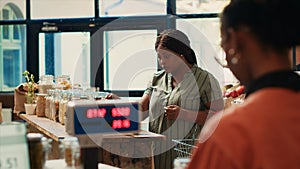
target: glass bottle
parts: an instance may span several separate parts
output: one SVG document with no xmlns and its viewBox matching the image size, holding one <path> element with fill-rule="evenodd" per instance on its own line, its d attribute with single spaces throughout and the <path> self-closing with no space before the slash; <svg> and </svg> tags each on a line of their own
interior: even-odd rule
<svg viewBox="0 0 300 169">
<path fill-rule="evenodd" d="M 69 100 L 69 92 L 67 91 L 63 91 L 61 95 L 62 95 L 61 100 L 60 98 L 59 109 L 59 121 L 63 126 L 65 122 L 65 115 L 67 108 L 67 104 Z"/>
<path fill-rule="evenodd" d="M 45 97 L 46 101 L 45 106 L 45 117 L 46 117 L 50 119 L 51 119 L 50 113 L 50 109 L 52 108 L 50 108 L 52 100 L 53 100 L 53 96 L 54 90 L 52 89 L 48 89 L 47 92 L 47 96 Z"/>
<path fill-rule="evenodd" d="M 57 89 L 55 89 L 53 94 L 53 98 L 51 102 L 50 103 L 50 119 L 56 122 L 60 121 L 59 120 L 58 118 L 59 112 L 59 105 L 61 97 L 61 90 Z"/>
</svg>

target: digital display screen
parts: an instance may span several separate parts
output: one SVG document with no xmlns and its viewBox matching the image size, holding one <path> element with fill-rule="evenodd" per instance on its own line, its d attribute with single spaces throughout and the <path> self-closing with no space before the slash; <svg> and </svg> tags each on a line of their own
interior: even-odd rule
<svg viewBox="0 0 300 169">
<path fill-rule="evenodd" d="M 124 132 L 137 131 L 139 128 L 138 107 L 138 103 L 127 103 L 129 104 L 96 105 L 98 106 L 84 105 L 76 106 L 74 109 L 74 120 L 75 134 L 101 133 Z"/>
</svg>

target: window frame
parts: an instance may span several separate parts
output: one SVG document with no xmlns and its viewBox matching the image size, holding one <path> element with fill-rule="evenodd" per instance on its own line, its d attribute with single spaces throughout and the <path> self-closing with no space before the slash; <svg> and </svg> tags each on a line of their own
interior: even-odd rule
<svg viewBox="0 0 300 169">
<path fill-rule="evenodd" d="M 102 44 L 103 36 L 103 31 L 118 30 L 132 30 L 151 29 L 155 29 L 159 32 L 168 28 L 176 28 L 176 19 L 178 18 L 182 19 L 197 18 L 219 18 L 219 13 L 189 14 L 176 14 L 176 0 L 167 0 L 167 15 L 143 16 L 125 16 L 128 22 L 118 26 L 105 28 L 104 27 L 109 23 L 117 19 L 123 18 L 125 17 L 104 17 L 100 15 L 99 0 L 94 0 L 94 16 L 90 18 L 73 18 L 59 19 L 61 18 L 53 19 L 31 19 L 30 9 L 31 7 L 31 0 L 26 0 L 26 14 L 24 20 L 19 19 L 13 20 L 0 20 L 0 25 L 11 25 L 22 24 L 26 25 L 26 64 L 26 69 L 35 75 L 35 81 L 38 81 L 39 73 L 39 33 L 46 32 L 41 28 L 46 27 L 48 23 L 52 24 L 59 28 L 55 31 L 66 32 L 90 32 L 91 36 L 97 37 L 90 42 Z M 103 45 L 100 45 L 100 48 L 95 48 L 91 47 L 91 77 L 96 77 L 95 79 L 91 78 L 91 84 L 103 90 L 104 85 L 104 76 L 102 72 L 104 71 L 103 63 L 100 62 L 103 52 Z M 120 96 L 127 95 L 135 97 L 139 97 L 143 95 L 143 91 L 128 90 L 130 91 L 108 91 L 119 94 Z M 101 28 L 103 28 L 100 33 L 96 31 Z M 2 39 L 2 33 L 0 36 Z"/>
</svg>

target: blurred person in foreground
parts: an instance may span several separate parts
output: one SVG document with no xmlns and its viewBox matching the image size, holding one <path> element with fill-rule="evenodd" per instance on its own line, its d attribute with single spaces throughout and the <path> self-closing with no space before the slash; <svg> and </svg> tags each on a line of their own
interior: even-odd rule
<svg viewBox="0 0 300 169">
<path fill-rule="evenodd" d="M 155 142 L 153 149 L 155 155 L 154 160 L 155 169 L 173 169 L 173 162 L 177 155 L 173 148 L 174 146 L 172 139 L 180 140 L 183 139 L 196 139 L 210 112 L 221 110 L 223 107 L 223 101 L 221 89 L 217 80 L 211 73 L 198 67 L 195 53 L 191 47 L 188 37 L 181 31 L 173 29 L 169 29 L 161 32 L 157 37 L 155 45 L 155 49 L 157 53 L 158 62 L 162 70 L 155 73 L 143 95 L 140 103 L 144 118 L 149 115 L 149 131 L 166 136 L 166 140 L 159 142 Z M 119 98 L 115 95 L 108 95 L 107 98 Z"/>
<path fill-rule="evenodd" d="M 221 35 L 222 41 L 221 45 L 225 52 L 228 66 L 235 75 L 247 89 L 247 95 L 244 103 L 230 108 L 223 113 L 219 113 L 222 117 L 217 116 L 211 117 L 202 130 L 197 147 L 193 152 L 190 163 L 188 165 L 187 169 L 282 169 L 296 169 L 300 168 L 300 103 L 300 77 L 291 70 L 291 66 L 289 54 L 289 49 L 293 46 L 300 44 L 300 30 L 299 23 L 295 22 L 300 18 L 300 0 L 232 0 L 228 6 L 223 10 L 221 17 Z"/>
</svg>

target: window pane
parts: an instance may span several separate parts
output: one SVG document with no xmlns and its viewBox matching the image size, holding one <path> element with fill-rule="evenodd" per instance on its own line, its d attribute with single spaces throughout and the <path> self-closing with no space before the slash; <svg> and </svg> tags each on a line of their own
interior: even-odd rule
<svg viewBox="0 0 300 169">
<path fill-rule="evenodd" d="M 19 60 L 20 54 L 20 50 L 16 49 L 14 50 L 7 49 L 3 50 L 3 68 L 4 82 L 4 86 L 12 87 L 20 84 L 21 73 L 19 72 L 21 71 L 19 66 L 20 64 L 20 58 Z"/>
<path fill-rule="evenodd" d="M 9 26 L 7 25 L 3 25 L 2 28 L 2 38 L 8 40 L 9 38 Z"/>
<path fill-rule="evenodd" d="M 15 40 L 19 40 L 20 38 L 20 30 L 19 26 L 15 25 L 13 27 L 13 39 Z"/>
<path fill-rule="evenodd" d="M 94 0 L 32 0 L 31 3 L 32 3 L 31 10 L 31 18 L 33 19 L 54 18 L 79 18 L 92 17 L 95 15 L 94 12 Z"/>
<path fill-rule="evenodd" d="M 0 26 L 0 30 L 5 31 L 4 27 L 17 27 L 15 28 L 19 30 L 20 35 L 18 41 L 8 40 L 4 40 L 0 39 L 0 91 L 13 91 L 16 86 L 17 86 L 24 81 L 23 76 L 22 78 L 22 73 L 26 68 L 26 37 L 25 33 L 27 28 L 23 25 L 6 25 L 4 26 Z M 3 35 L 3 31 L 1 34 Z"/>
<path fill-rule="evenodd" d="M 220 46 L 220 29 L 219 18 L 203 18 L 201 19 L 177 19 L 177 28 L 181 30 L 186 33 L 189 37 L 191 41 L 192 48 L 193 48 L 197 56 L 198 60 L 198 65 L 204 69 L 205 69 L 212 73 L 219 81 L 221 85 L 229 83 L 236 82 L 235 78 L 230 70 L 222 67 L 216 62 L 215 57 L 217 57 L 220 59 L 225 59 L 225 54 Z"/>
<path fill-rule="evenodd" d="M 70 75 L 72 83 L 77 84 L 85 84 L 90 82 L 90 43 L 89 45 L 90 34 L 87 32 L 69 32 L 67 33 L 40 33 L 39 38 L 39 74 L 43 75 L 47 74 L 56 76 L 61 75 Z"/>
<path fill-rule="evenodd" d="M 157 15 L 166 14 L 166 0 L 153 0 L 149 1 L 141 0 L 100 0 L 99 2 L 100 16 L 136 16 Z"/>
<path fill-rule="evenodd" d="M 1 9 L 2 11 L 2 16 L 1 20 L 24 20 L 26 17 L 26 0 L 16 0 L 8 3 Z"/>
<path fill-rule="evenodd" d="M 104 53 L 104 73 L 105 77 L 104 90 L 144 90 L 146 87 L 148 82 L 156 71 L 157 69 L 157 60 L 156 53 L 154 49 L 154 45 L 156 38 L 157 30 L 124 30 L 120 31 L 110 31 L 104 32 L 104 42 L 105 46 Z"/>
<path fill-rule="evenodd" d="M 187 14 L 204 13 L 220 13 L 223 9 L 230 1 L 231 0 L 176 0 L 176 12 L 179 14 Z"/>
<path fill-rule="evenodd" d="M 2 19 L 4 20 L 8 20 L 9 18 L 9 10 L 5 9 L 3 9 L 2 12 Z"/>
</svg>

